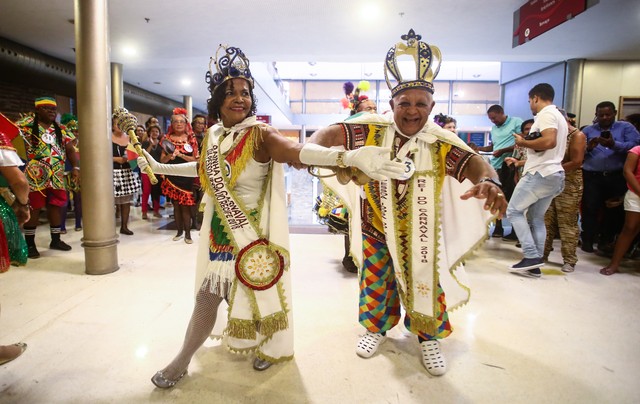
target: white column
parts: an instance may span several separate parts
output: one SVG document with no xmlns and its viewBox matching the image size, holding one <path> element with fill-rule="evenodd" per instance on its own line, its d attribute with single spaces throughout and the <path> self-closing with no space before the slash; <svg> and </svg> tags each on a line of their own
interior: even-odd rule
<svg viewBox="0 0 640 404">
<path fill-rule="evenodd" d="M 112 149 L 110 137 L 111 115 L 109 76 L 108 37 L 108 19 L 107 0 L 74 0 L 75 16 L 76 68 L 79 130 L 81 162 L 81 189 L 84 208 L 82 245 L 85 252 L 85 270 L 87 274 L 99 275 L 113 272 L 118 269 L 117 248 L 117 237 L 115 231 L 114 202 L 112 168 Z"/>
<path fill-rule="evenodd" d="M 193 119 L 193 117 L 192 96 L 186 95 L 183 96 L 184 107 L 187 111 L 187 118 L 190 123 Z"/>
</svg>

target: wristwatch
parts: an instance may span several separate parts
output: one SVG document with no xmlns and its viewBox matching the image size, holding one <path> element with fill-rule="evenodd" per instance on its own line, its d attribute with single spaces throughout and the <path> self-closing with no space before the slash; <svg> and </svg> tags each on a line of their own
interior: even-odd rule
<svg viewBox="0 0 640 404">
<path fill-rule="evenodd" d="M 485 182 L 490 182 L 497 186 L 501 188 L 502 186 L 502 185 L 498 178 L 487 177 L 483 177 L 478 183 L 479 184 Z"/>
</svg>

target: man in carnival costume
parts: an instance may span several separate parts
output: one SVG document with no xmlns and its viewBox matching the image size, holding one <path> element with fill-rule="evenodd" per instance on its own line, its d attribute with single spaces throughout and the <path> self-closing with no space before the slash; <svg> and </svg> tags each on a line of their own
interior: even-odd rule
<svg viewBox="0 0 640 404">
<path fill-rule="evenodd" d="M 60 239 L 62 216 L 62 209 L 67 203 L 67 194 L 65 184 L 65 159 L 68 158 L 72 163 L 71 173 L 73 182 L 79 183 L 80 171 L 79 164 L 73 143 L 74 137 L 63 125 L 59 125 L 55 120 L 57 115 L 57 102 L 49 96 L 35 99 L 35 115 L 30 114 L 18 121 L 27 149 L 27 165 L 25 173 L 29 182 L 30 190 L 29 200 L 31 207 L 31 219 L 24 224 L 24 233 L 28 248 L 28 258 L 37 258 L 41 256 L 36 247 L 35 240 L 36 228 L 38 224 L 40 210 L 46 206 L 51 235 L 50 249 L 66 251 L 71 250 L 70 246 Z"/>
<path fill-rule="evenodd" d="M 205 207 L 197 264 L 197 289 L 195 306 L 181 350 L 171 363 L 153 376 L 152 381 L 158 388 L 171 388 L 186 374 L 188 365 L 194 353 L 213 332 L 219 305 L 225 299 L 229 305 L 226 316 L 219 324 L 229 349 L 234 352 L 255 354 L 253 369 L 265 370 L 274 363 L 290 360 L 293 356 L 293 343 L 288 242 L 287 216 L 286 212 L 283 163 L 329 166 L 354 166 L 379 179 L 403 174 L 403 165 L 390 160 L 389 150 L 373 146 L 347 152 L 329 149 L 313 144 L 304 145 L 292 142 L 281 136 L 277 130 L 256 120 L 256 106 L 253 92 L 254 84 L 249 67 L 249 61 L 239 48 L 220 46 L 215 61 L 215 69 L 206 73 L 210 91 L 209 114 L 220 123 L 210 128 L 203 142 L 203 150 L 199 161 L 172 165 L 157 163 L 148 153 L 144 153 L 153 171 L 159 174 L 182 176 L 199 176 L 205 193 L 203 200 Z M 142 158 L 138 158 L 141 169 L 148 163 Z"/>
<path fill-rule="evenodd" d="M 438 73 L 441 60 L 439 49 L 420 41 L 421 37 L 410 30 L 403 40 L 390 49 L 385 59 L 385 76 L 392 95 L 390 103 L 392 113 L 382 115 L 366 114 L 320 130 L 311 136 L 310 142 L 328 146 L 341 146 L 350 151 L 368 145 L 376 145 L 391 148 L 393 156 L 407 166 L 402 179 L 371 180 L 352 168 L 339 169 L 337 179 L 351 178 L 357 185 L 362 185 L 365 197 L 360 198 L 359 189 L 352 184 L 336 186 L 336 190 L 350 207 L 352 254 L 361 264 L 359 321 L 366 329 L 366 333 L 357 344 L 356 353 L 363 358 L 371 357 L 385 339 L 385 333 L 399 322 L 401 303 L 407 313 L 404 322 L 407 329 L 418 336 L 422 351 L 423 364 L 431 375 L 443 375 L 446 371 L 446 363 L 437 340 L 448 336 L 452 331 L 447 312 L 466 303 L 469 297 L 469 290 L 461 263 L 467 253 L 486 239 L 490 213 L 502 217 L 507 206 L 495 171 L 456 136 L 428 119 L 434 105 L 432 81 Z M 403 55 L 412 56 L 417 77 L 405 80 L 398 68 L 397 57 Z M 459 184 L 467 178 L 474 184 Z M 475 197 L 486 201 L 464 201 Z"/>
</svg>

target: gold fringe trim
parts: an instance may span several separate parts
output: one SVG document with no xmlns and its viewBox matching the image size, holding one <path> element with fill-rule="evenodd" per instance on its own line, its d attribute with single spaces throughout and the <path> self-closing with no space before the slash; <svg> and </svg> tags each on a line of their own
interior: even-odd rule
<svg viewBox="0 0 640 404">
<path fill-rule="evenodd" d="M 264 360 L 274 364 L 292 360 L 294 356 L 293 355 L 289 356 L 284 356 L 279 358 L 275 358 L 267 355 L 260 351 L 256 351 L 256 356 L 262 360 Z"/>
<path fill-rule="evenodd" d="M 229 319 L 227 327 L 226 332 L 229 336 L 240 339 L 245 339 L 252 340 L 256 339 L 257 334 L 256 325 L 255 321 L 251 320 L 233 319 Z"/>
<path fill-rule="evenodd" d="M 203 143 L 205 150 L 200 154 L 198 163 L 197 168 L 201 187 L 205 193 L 212 197 L 215 197 L 213 191 L 207 175 L 206 168 L 206 157 L 209 151 L 208 146 L 210 136 L 208 131 L 204 138 Z"/>
<path fill-rule="evenodd" d="M 261 335 L 270 336 L 279 331 L 287 329 L 289 325 L 287 315 L 285 311 L 279 311 L 281 312 L 274 313 L 266 317 L 259 321 L 257 328 L 258 331 Z"/>
<path fill-rule="evenodd" d="M 255 352 L 258 348 L 258 346 L 251 347 L 247 348 L 237 348 L 226 345 L 227 350 L 232 353 L 234 354 L 247 355 Z"/>
<path fill-rule="evenodd" d="M 411 320 L 411 325 L 412 329 L 418 330 L 427 334 L 432 335 L 436 335 L 438 332 L 438 328 L 436 324 L 436 319 L 418 313 L 414 311 L 408 313 Z M 434 295 L 438 294 L 434 292 Z"/>
<path fill-rule="evenodd" d="M 242 139 L 244 145 L 238 157 L 233 161 L 232 165 L 231 176 L 228 185 L 232 190 L 234 188 L 238 178 L 244 170 L 249 162 L 253 157 L 253 153 L 256 148 L 256 146 L 254 138 L 260 136 L 255 131 L 260 129 L 255 126 L 253 126 L 244 137 L 247 139 Z M 230 152 L 234 151 L 237 146 L 230 148 Z M 227 155 L 224 156 L 226 159 Z"/>
<path fill-rule="evenodd" d="M 260 349 L 264 345 L 271 340 L 271 337 L 264 339 L 261 343 L 256 346 L 252 347 L 244 348 L 238 348 L 232 347 L 227 344 L 226 347 L 228 351 L 234 354 L 246 355 L 254 353 L 259 359 L 266 360 L 274 364 L 289 361 L 293 359 L 295 355 L 283 356 L 278 358 L 272 357 L 263 353 Z"/>
</svg>

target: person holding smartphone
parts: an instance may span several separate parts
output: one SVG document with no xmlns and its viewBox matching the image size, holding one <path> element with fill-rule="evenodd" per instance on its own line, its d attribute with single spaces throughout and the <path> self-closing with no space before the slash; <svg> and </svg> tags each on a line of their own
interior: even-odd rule
<svg viewBox="0 0 640 404">
<path fill-rule="evenodd" d="M 640 134 L 632 124 L 622 121 L 616 121 L 616 107 L 611 101 L 603 101 L 596 106 L 596 121 L 593 125 L 586 127 L 583 131 L 587 138 L 587 148 L 583 166 L 584 188 L 582 206 L 582 250 L 586 252 L 594 252 L 593 244 L 597 242 L 597 247 L 600 253 L 607 254 L 612 253 L 615 236 L 621 231 L 624 220 L 624 210 L 622 205 L 607 207 L 604 202 L 617 199 L 622 200 L 627 190 L 626 182 L 623 173 L 623 169 L 627 154 L 629 150 L 640 143 Z"/>
</svg>

